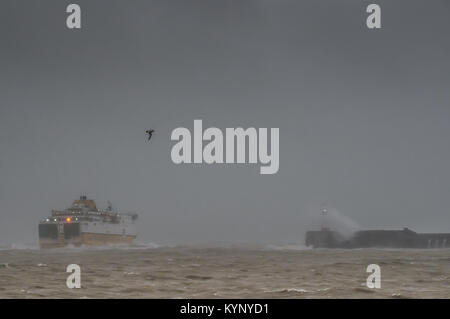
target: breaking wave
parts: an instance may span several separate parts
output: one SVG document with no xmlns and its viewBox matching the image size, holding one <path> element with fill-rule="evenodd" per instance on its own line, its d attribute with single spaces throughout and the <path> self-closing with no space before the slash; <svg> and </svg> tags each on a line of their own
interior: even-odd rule
<svg viewBox="0 0 450 319">
<path fill-rule="evenodd" d="M 126 250 L 138 250 L 155 249 L 163 247 L 169 247 L 171 246 L 163 245 L 151 242 L 147 243 L 138 242 L 132 245 L 124 244 L 117 244 L 98 246 L 88 246 L 84 245 L 80 246 L 69 245 L 64 247 L 54 248 L 49 248 L 45 251 L 82 251 L 111 250 L 115 249 Z M 12 244 L 4 245 L 0 245 L 0 251 L 17 250 L 40 250 L 39 245 L 35 244 L 14 243 Z"/>
<path fill-rule="evenodd" d="M 308 247 L 302 244 L 286 244 L 284 245 L 268 245 L 264 247 L 268 250 L 281 250 L 279 251 L 287 250 L 291 250 L 300 251 L 313 249 L 310 247 Z"/>
<path fill-rule="evenodd" d="M 0 245 L 0 251 L 5 250 L 38 250 L 39 248 L 40 247 L 36 244 L 32 244 L 16 243 L 12 243 L 14 244 L 4 245 Z"/>
<path fill-rule="evenodd" d="M 51 250 L 56 251 L 94 251 L 117 250 L 140 250 L 155 249 L 163 247 L 168 247 L 151 242 L 149 243 L 141 243 L 139 242 L 131 245 L 127 244 L 114 244 L 98 246 L 92 246 L 84 245 L 78 246 L 69 245 L 64 247 L 56 248 L 51 248 Z"/>
</svg>

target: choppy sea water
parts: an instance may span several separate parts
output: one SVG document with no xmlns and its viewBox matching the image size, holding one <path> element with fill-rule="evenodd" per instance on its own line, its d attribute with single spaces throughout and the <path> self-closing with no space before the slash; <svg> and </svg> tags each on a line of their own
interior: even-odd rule
<svg viewBox="0 0 450 319">
<path fill-rule="evenodd" d="M 18 247 L 0 249 L 0 298 L 450 298 L 450 250 L 391 250 L 369 249 L 343 250 L 320 249 L 315 250 L 292 246 L 243 247 L 159 247 L 153 244 L 133 247 L 76 248 L 43 250 Z M 66 267 L 70 264 L 78 264 L 81 268 L 81 289 L 69 289 L 66 285 Z M 367 276 L 366 269 L 369 264 L 378 264 L 381 268 L 381 289 L 369 289 L 366 285 Z"/>
</svg>

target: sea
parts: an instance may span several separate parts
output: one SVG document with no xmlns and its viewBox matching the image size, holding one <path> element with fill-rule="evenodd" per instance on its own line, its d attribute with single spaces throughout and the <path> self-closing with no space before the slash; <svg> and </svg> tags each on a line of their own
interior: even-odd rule
<svg viewBox="0 0 450 319">
<path fill-rule="evenodd" d="M 72 247 L 41 250 L 37 247 L 21 245 L 0 247 L 0 298 L 191 298 L 358 298 L 450 298 L 450 249 L 428 249 L 424 250 L 406 249 L 310 249 L 300 245 L 274 245 L 260 246 L 238 245 L 204 246 L 162 246 L 151 243 L 131 246 L 97 247 Z M 73 274 L 67 271 L 68 265 L 79 265 L 80 288 L 68 288 L 67 279 Z M 378 264 L 380 288 L 369 288 L 367 281 L 372 272 L 368 271 L 368 265 Z"/>
</svg>

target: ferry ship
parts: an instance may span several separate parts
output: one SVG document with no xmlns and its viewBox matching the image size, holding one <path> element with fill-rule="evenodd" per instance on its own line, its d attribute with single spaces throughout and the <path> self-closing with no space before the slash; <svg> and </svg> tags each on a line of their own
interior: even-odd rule
<svg viewBox="0 0 450 319">
<path fill-rule="evenodd" d="M 129 213 L 120 213 L 112 208 L 110 202 L 105 210 L 97 209 L 95 201 L 84 196 L 80 196 L 80 198 L 74 201 L 71 206 L 63 210 L 52 210 L 50 216 L 40 221 L 38 229 L 39 233 L 39 244 L 41 248 L 47 248 L 64 247 L 68 245 L 79 246 L 83 245 L 92 246 L 99 246 L 115 244 L 132 244 L 137 236 L 137 229 L 136 224 L 138 215 Z"/>
</svg>

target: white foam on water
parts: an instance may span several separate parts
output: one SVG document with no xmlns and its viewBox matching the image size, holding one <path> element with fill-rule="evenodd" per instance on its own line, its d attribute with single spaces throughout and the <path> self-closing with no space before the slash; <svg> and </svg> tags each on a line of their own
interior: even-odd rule
<svg viewBox="0 0 450 319">
<path fill-rule="evenodd" d="M 265 288 L 264 293 L 297 293 L 302 294 L 310 292 L 305 289 L 299 288 L 279 288 L 281 289 L 276 289 L 270 290 L 266 289 Z"/>
<path fill-rule="evenodd" d="M 133 248 L 137 249 L 141 248 L 146 249 L 154 249 L 164 247 L 164 245 L 159 244 L 152 242 L 147 243 L 137 242 L 136 244 L 132 246 Z"/>
<path fill-rule="evenodd" d="M 0 245 L 0 251 L 9 250 L 38 250 L 39 248 L 40 247 L 36 244 L 24 243 L 11 243 L 13 244 L 5 245 Z"/>
<path fill-rule="evenodd" d="M 280 251 L 287 250 L 302 251 L 306 250 L 310 250 L 313 248 L 309 247 L 308 247 L 302 244 L 286 244 L 284 245 L 269 245 L 265 246 L 265 249 L 272 250 L 282 250 Z"/>
<path fill-rule="evenodd" d="M 64 247 L 48 248 L 44 249 L 43 251 L 63 253 L 81 252 L 96 251 L 119 250 L 141 250 L 154 249 L 162 247 L 169 247 L 150 242 L 152 243 L 138 243 L 130 245 L 131 244 L 114 244 L 97 246 L 83 245 L 79 246 L 75 246 L 70 244 Z M 39 247 L 35 248 L 39 250 Z"/>
</svg>

